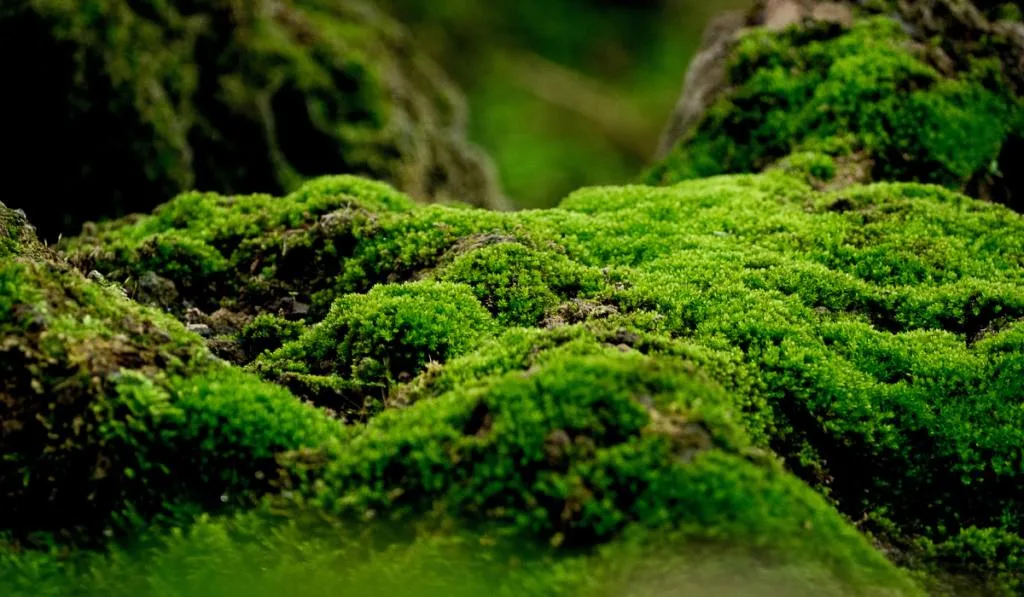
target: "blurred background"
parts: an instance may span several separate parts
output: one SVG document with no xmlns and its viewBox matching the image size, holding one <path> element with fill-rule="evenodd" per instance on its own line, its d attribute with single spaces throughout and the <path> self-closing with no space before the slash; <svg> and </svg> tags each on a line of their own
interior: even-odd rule
<svg viewBox="0 0 1024 597">
<path fill-rule="evenodd" d="M 19 151 L 0 164 L 7 187 L 2 200 L 10 207 L 23 209 L 45 239 L 77 234 L 83 223 L 147 211 L 188 188 L 227 193 L 289 193 L 308 177 L 345 172 L 386 180 L 419 200 L 463 200 L 490 207 L 505 206 L 477 152 L 466 145 L 448 86 L 420 54 L 432 59 L 462 91 L 469 105 L 468 137 L 493 157 L 508 204 L 520 208 L 549 207 L 580 186 L 635 182 L 651 161 L 680 92 L 684 75 L 709 20 L 718 13 L 752 4 L 753 0 L 286 0 L 271 2 L 225 0 L 0 0 L 0 51 L 6 79 L 18 81 L 18 92 L 0 94 L 0 135 Z M 408 40 L 387 13 L 408 30 Z"/>
<path fill-rule="evenodd" d="M 503 188 L 515 207 L 548 207 L 581 186 L 630 182 L 650 163 L 660 134 L 681 91 L 683 76 L 709 19 L 724 10 L 751 6 L 750 0 L 374 0 L 382 8 L 405 24 L 421 47 L 446 70 L 466 94 L 470 107 L 470 139 L 487 149 L 497 163 Z"/>
</svg>

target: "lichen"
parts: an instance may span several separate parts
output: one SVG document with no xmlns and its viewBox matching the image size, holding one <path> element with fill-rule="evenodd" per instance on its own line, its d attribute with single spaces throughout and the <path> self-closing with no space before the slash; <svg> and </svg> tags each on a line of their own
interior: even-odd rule
<svg viewBox="0 0 1024 597">
<path fill-rule="evenodd" d="M 8 192 L 14 207 L 24 208 L 48 237 L 76 232 L 83 221 L 147 210 L 183 191 L 195 188 L 229 193 L 286 192 L 312 176 L 348 172 L 389 180 L 421 200 L 464 199 L 496 207 L 501 201 L 486 159 L 465 140 L 463 101 L 444 76 L 417 51 L 400 26 L 360 0 L 325 3 L 314 0 L 244 3 L 215 0 L 181 3 L 116 0 L 16 0 L 0 13 L 0 47 L 11 81 L 18 81 L 21 92 L 5 94 L 0 104 L 10 145 L 19 147 L 11 163 Z M 48 180 L 46 193 L 37 192 L 40 180 Z"/>
</svg>

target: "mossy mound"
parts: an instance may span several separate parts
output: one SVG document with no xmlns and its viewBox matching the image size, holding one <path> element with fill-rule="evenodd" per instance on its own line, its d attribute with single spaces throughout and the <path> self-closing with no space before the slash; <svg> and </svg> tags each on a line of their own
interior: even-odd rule
<svg viewBox="0 0 1024 597">
<path fill-rule="evenodd" d="M 191 595 L 198 581 L 213 595 L 257 565 L 264 593 L 339 557 L 347 564 L 316 579 L 322 590 L 363 586 L 370 574 L 426 572 L 449 545 L 468 567 L 476 566 L 522 594 L 575 594 L 622 577 L 607 570 L 640 574 L 659 557 L 654 545 L 696 554 L 712 552 L 714 561 L 758 560 L 760 567 L 801 589 L 882 590 L 915 595 L 916 588 L 826 501 L 751 444 L 740 418 L 740 395 L 727 393 L 693 361 L 668 354 L 647 356 L 601 340 L 631 335 L 614 327 L 597 333 L 580 324 L 547 329 L 512 328 L 504 335 L 468 285 L 430 280 L 377 286 L 364 295 L 343 295 L 324 320 L 264 359 L 299 365 L 328 360 L 339 380 L 378 374 L 391 383 L 397 370 L 427 374 L 389 388 L 396 402 L 364 426 L 346 427 L 283 389 L 215 360 L 197 337 L 167 315 L 130 301 L 95 273 L 87 280 L 34 241 L 22 218 L 2 209 L 5 254 L 0 270 L 0 329 L 3 333 L 2 439 L 4 508 L 0 525 L 0 587 L 8 594 L 136 594 L 157 589 Z M 210 519 L 200 515 L 248 507 L 251 514 Z M 439 208 L 434 217 L 484 215 L 463 209 Z M 443 582 L 464 582 L 448 568 L 433 571 Z M 525 569 L 507 549 L 534 554 Z M 67 545 L 111 547 L 106 556 Z M 256 327 L 279 329 L 263 315 Z M 712 573 L 689 562 L 693 576 Z M 385 206 L 387 194 L 366 200 Z M 388 566 L 380 558 L 419 567 Z"/>
<path fill-rule="evenodd" d="M 309 182 L 283 199 L 265 195 L 234 197 L 205 193 L 186 193 L 157 208 L 152 215 L 138 215 L 97 225 L 86 225 L 83 235 L 62 244 L 72 263 L 84 272 L 97 271 L 122 284 L 132 299 L 170 311 L 216 341 L 210 344 L 220 356 L 237 363 L 247 363 L 265 349 L 280 347 L 277 338 L 303 320 L 318 321 L 326 315 L 333 299 L 352 287 L 339 282 L 343 260 L 364 230 L 372 230 L 381 213 L 410 211 L 415 203 L 386 185 L 350 176 L 335 176 Z"/>
<path fill-rule="evenodd" d="M 255 362 L 253 368 L 265 377 L 287 385 L 297 394 L 319 405 L 365 418 L 373 414 L 374 405 L 366 400 L 374 396 L 382 401 L 389 387 L 398 381 L 408 381 L 429 363 L 443 361 L 466 352 L 483 336 L 494 328 L 491 317 L 464 285 L 424 281 L 398 285 L 383 285 L 375 287 L 366 294 L 345 295 L 337 300 L 325 319 L 291 342 Z"/>
<path fill-rule="evenodd" d="M 184 190 L 196 188 L 232 193 L 285 192 L 311 176 L 350 172 L 390 181 L 420 200 L 465 200 L 494 207 L 501 202 L 488 163 L 464 138 L 465 110 L 460 96 L 437 69 L 417 53 L 401 27 L 360 0 L 261 2 L 214 0 L 139 3 L 126 0 L 16 0 L 0 9 L 0 49 L 7 78 L 19 91 L 3 94 L 0 104 L 7 144 L 17 148 L 8 162 L 8 202 L 29 212 L 31 218 L 49 238 L 76 230 L 86 220 L 148 210 Z"/>
<path fill-rule="evenodd" d="M 229 367 L 211 356 L 200 338 L 168 316 L 128 300 L 115 287 L 86 279 L 38 243 L 24 219 L 0 206 L 0 369 L 0 492 L 4 505 L 0 517 L 0 529 L 24 541 L 51 533 L 58 541 L 93 543 L 118 535 L 142 521 L 247 503 L 266 492 L 279 476 L 275 453 L 320 445 L 337 425 L 321 413 L 305 408 L 284 390 Z"/>
<path fill-rule="evenodd" d="M 594 188 L 573 193 L 558 209 L 507 214 L 447 206 L 416 206 L 386 188 L 337 177 L 316 182 L 273 205 L 290 214 L 311 196 L 339 210 L 322 215 L 316 225 L 295 226 L 299 237 L 330 228 L 332 241 L 299 242 L 307 251 L 301 263 L 329 264 L 329 284 L 318 268 L 296 269 L 290 283 L 302 300 L 334 307 L 309 309 L 305 333 L 250 304 L 271 342 L 251 367 L 273 381 L 305 380 L 292 388 L 349 418 L 370 421 L 339 454 L 334 448 L 296 455 L 291 467 L 308 468 L 309 499 L 336 513 L 469 512 L 501 526 L 570 544 L 602 541 L 629 526 L 687 522 L 701 498 L 677 487 L 722 482 L 714 468 L 773 477 L 749 450 L 770 452 L 888 549 L 899 563 L 1019 591 L 1023 579 L 1009 563 L 1021 559 L 1022 417 L 1018 404 L 1024 385 L 1024 219 L 1007 209 L 926 184 L 875 184 L 822 192 L 806 181 L 806 172 L 777 169 L 765 174 L 721 177 L 663 187 Z M 169 232 L 167 216 L 180 208 L 242 212 L 267 198 L 186 195 L 149 216 L 110 225 L 69 244 L 75 259 L 92 252 L 117 275 L 176 277 L 175 263 L 140 264 L 139 248 Z M 230 280 L 234 258 L 219 243 L 244 220 L 214 216 L 198 224 L 188 217 L 172 231 L 201 254 L 211 251 L 223 257 Z M 281 269 L 244 268 L 257 286 L 273 279 Z M 279 228 L 270 227 L 269 241 L 245 241 L 280 250 Z M 238 297 L 234 290 L 222 297 L 207 294 L 212 309 Z M 668 490 L 658 483 L 686 477 Z"/>
<path fill-rule="evenodd" d="M 411 595 L 453 582 L 510 594 L 627 594 L 687 582 L 720 566 L 772 571 L 797 594 L 1024 594 L 1024 409 L 1024 216 L 956 191 L 1012 203 L 1022 119 L 1016 72 L 975 43 L 945 71 L 931 46 L 888 19 L 856 11 L 847 19 L 810 19 L 799 27 L 748 32 L 735 44 L 731 89 L 653 177 L 662 183 L 727 171 L 760 171 L 652 187 L 593 188 L 575 192 L 555 210 L 501 213 L 454 205 L 421 205 L 387 185 L 341 175 L 305 183 L 299 163 L 239 156 L 239 163 L 296 189 L 282 197 L 188 192 L 146 214 L 89 227 L 55 253 L 39 242 L 22 214 L 0 207 L 0 592 L 15 594 L 178 594 L 287 591 L 304 581 L 322 594 L 386 587 Z M 177 4 L 92 1 L 80 6 L 33 0 L 0 9 L 4 25 L 80 44 L 73 67 L 110 83 L 112 114 L 143 114 L 157 177 L 188 174 L 175 159 L 194 133 L 211 145 L 251 142 L 248 124 L 216 128 L 208 105 L 238 109 L 256 88 L 265 108 L 299 93 L 311 123 L 337 125 L 371 146 L 392 128 L 373 116 L 389 79 L 355 58 L 385 46 L 349 3 Z M 319 109 L 327 88 L 345 90 L 341 120 Z M 245 65 L 265 59 L 276 65 L 269 82 Z M 139 164 L 123 144 L 101 157 Z M 179 99 L 190 127 L 166 124 Z M 96 31 L 109 32 L 110 52 L 91 50 Z M 241 61 L 191 72 L 212 55 Z M 351 86 L 330 74 L 358 72 Z"/>
<path fill-rule="evenodd" d="M 809 174 L 823 189 L 873 181 L 912 181 L 934 183 L 1024 210 L 1024 183 L 1016 166 L 1024 157 L 1024 82 L 1020 76 L 1020 61 L 1024 56 L 1024 33 L 1008 23 L 992 24 L 969 3 L 939 0 L 920 3 L 900 3 L 900 7 L 843 5 L 828 11 L 814 10 L 823 20 L 810 17 L 784 28 L 765 26 L 735 32 L 736 41 L 718 39 L 707 59 L 721 63 L 721 73 L 709 70 L 704 75 L 723 78 L 716 93 L 702 91 L 697 85 L 714 86 L 695 77 L 680 109 L 689 112 L 678 115 L 667 140 L 676 146 L 647 176 L 647 182 L 663 184 L 725 173 L 760 171 L 771 166 L 815 166 Z M 692 112 L 696 100 L 706 101 L 702 112 Z"/>
</svg>

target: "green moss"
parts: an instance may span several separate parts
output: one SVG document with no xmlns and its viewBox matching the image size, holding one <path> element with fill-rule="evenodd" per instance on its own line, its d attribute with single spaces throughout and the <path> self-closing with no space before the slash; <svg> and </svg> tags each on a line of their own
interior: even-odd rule
<svg viewBox="0 0 1024 597">
<path fill-rule="evenodd" d="M 429 363 L 439 363 L 470 350 L 482 337 L 493 329 L 493 320 L 465 285 L 442 282 L 423 281 L 408 284 L 376 286 L 367 293 L 346 295 L 337 300 L 324 320 L 278 350 L 264 355 L 252 366 L 265 377 L 285 383 L 300 395 L 311 399 L 318 404 L 349 414 L 366 415 L 367 410 L 373 411 L 372 399 L 386 395 L 388 386 L 396 382 L 411 379 Z"/>
<path fill-rule="evenodd" d="M 208 0 L 185 3 L 136 3 L 125 0 L 16 0 L 0 14 L 0 46 L 12 79 L 24 82 L 27 93 L 7 95 L 0 106 L 14 136 L 7 140 L 20 151 L 11 168 L 14 199 L 48 235 L 76 231 L 83 220 L 147 210 L 182 191 L 195 188 L 231 193 L 287 192 L 311 176 L 347 172 L 388 180 L 424 201 L 469 197 L 494 206 L 500 201 L 486 162 L 463 138 L 464 109 L 458 93 L 414 47 L 399 25 L 360 0 L 326 3 L 315 0 L 291 0 L 273 6 Z M 52 181 L 44 199 L 32 189 L 43 179 Z M 33 66 L 14 57 L 33 53 Z"/>
<path fill-rule="evenodd" d="M 497 213 L 447 206 L 415 206 L 380 186 L 349 192 L 350 178 L 311 184 L 337 184 L 308 215 L 302 193 L 283 198 L 186 196 L 151 216 L 110 225 L 69 244 L 77 261 L 99 254 L 113 273 L 133 270 L 137 252 L 121 252 L 169 229 L 214 248 L 232 264 L 225 277 L 247 290 L 255 287 L 242 279 L 252 270 L 314 305 L 303 318 L 313 326 L 252 365 L 260 373 L 364 426 L 355 426 L 342 444 L 293 453 L 287 461 L 296 495 L 340 517 L 465 519 L 543 541 L 582 546 L 614 542 L 624 532 L 676 522 L 689 538 L 722 532 L 739 542 L 758 541 L 757 527 L 786 542 L 787 509 L 814 497 L 795 482 L 796 477 L 922 570 L 973 575 L 1005 585 L 1011 581 L 997 560 L 945 558 L 918 539 L 942 546 L 969 528 L 1016 538 L 1022 513 L 1017 495 L 1022 422 L 1017 402 L 1024 373 L 1021 327 L 1024 320 L 1024 219 L 1010 211 L 930 184 L 884 183 L 822 191 L 830 160 L 839 178 L 851 148 L 837 138 L 765 174 L 719 177 L 662 187 L 593 188 L 573 193 L 556 210 Z M 207 294 L 214 306 L 244 304 L 273 335 L 281 324 L 279 294 L 264 301 Z M 267 236 L 247 231 L 249 218 L 274 217 L 275 210 L 294 216 L 270 221 Z M 177 210 L 213 210 L 225 216 L 168 217 Z M 308 267 L 285 268 L 283 259 L 294 249 Z M 829 529 L 827 510 L 806 506 Z M 785 472 L 763 455 L 779 456 Z M 251 255 L 266 256 L 255 268 Z M 161 264 L 158 275 L 175 275 Z"/>
<path fill-rule="evenodd" d="M 514 594 L 643 593 L 645 573 L 699 575 L 705 549 L 744 571 L 752 560 L 777 565 L 806 592 L 916 594 L 903 565 L 930 591 L 952 591 L 969 583 L 989 594 L 1021 592 L 1024 338 L 1024 218 L 955 191 L 1012 185 L 1011 163 L 1024 117 L 1000 64 L 974 57 L 955 79 L 938 69 L 892 20 L 868 18 L 849 30 L 826 25 L 749 33 L 738 42 L 730 74 L 735 87 L 653 177 L 672 186 L 583 189 L 548 211 L 497 213 L 446 205 L 419 206 L 387 185 L 345 176 L 308 181 L 286 196 L 185 193 L 153 212 L 95 226 L 61 246 L 86 279 L 37 242 L 23 217 L 0 206 L 0 593 L 68 589 L 108 594 L 274 589 L 364 587 L 422 590 L 463 561 L 489 590 Z M 249 144 L 251 130 L 242 122 L 189 135 L 173 125 L 177 103 L 199 123 L 210 106 L 228 106 L 275 140 L 266 162 L 239 153 L 240 171 L 216 166 L 226 177 L 257 171 L 290 188 L 307 174 L 295 156 L 333 155 L 315 144 L 291 154 L 290 127 L 251 107 L 307 116 L 346 148 L 346 159 L 388 170 L 392 115 L 378 109 L 398 93 L 361 59 L 381 46 L 348 4 L 283 3 L 272 16 L 258 8 L 203 8 L 192 16 L 158 3 L 145 9 L 112 0 L 92 0 L 72 10 L 57 1 L 33 0 L 4 11 L 4 25 L 38 26 L 81 48 L 74 72 L 109 74 L 115 114 L 145 113 L 157 177 L 179 186 L 193 164 L 174 161 L 192 142 Z M 201 50 L 238 58 L 232 72 L 181 69 L 181 53 Z M 206 333 L 209 346 L 235 341 L 254 374 L 228 366 L 173 316 Z M 129 300 L 128 295 L 170 308 L 169 315 Z M 113 52 L 89 53 L 103 34 Z M 734 171 L 749 173 L 681 182 L 685 178 Z M 173 107 L 151 89 L 173 90 Z M 514 562 L 503 549 L 528 553 Z"/>
<path fill-rule="evenodd" d="M 34 229 L 27 220 L 23 212 L 15 211 L 6 208 L 4 204 L 0 201 L 0 257 L 11 258 L 18 255 L 35 256 L 42 256 L 46 252 L 36 239 Z"/>
<path fill-rule="evenodd" d="M 97 268 L 113 280 L 124 281 L 133 298 L 170 307 L 181 316 L 190 305 L 211 312 L 221 308 L 250 315 L 275 303 L 286 315 L 305 314 L 294 305 L 310 306 L 318 292 L 334 287 L 342 265 L 339 254 L 349 249 L 356 234 L 372 232 L 373 221 L 382 214 L 409 210 L 413 202 L 389 186 L 349 176 L 335 176 L 310 181 L 282 200 L 265 195 L 223 196 L 207 193 L 186 193 L 159 207 L 153 214 L 88 227 L 84 235 L 63 245 L 72 262 L 85 272 Z M 146 277 L 154 275 L 169 288 L 155 294 L 146 288 Z M 314 315 L 322 316 L 335 296 L 329 294 L 315 305 Z M 161 301 L 161 294 L 173 293 L 174 301 Z"/>
<path fill-rule="evenodd" d="M 780 32 L 756 29 L 743 37 L 733 52 L 728 76 L 735 87 L 712 107 L 696 130 L 646 176 L 648 181 L 662 184 L 724 173 L 758 171 L 796 151 L 822 147 L 838 137 L 873 163 L 871 180 L 928 182 L 1003 199 L 1004 193 L 980 188 L 1014 184 L 999 171 L 1010 167 L 1013 153 L 1003 151 L 1020 134 L 1024 103 L 1014 94 L 996 59 L 976 60 L 956 78 L 944 76 L 929 63 L 896 21 L 881 17 L 861 20 L 849 31 L 825 25 L 793 28 Z"/>
<path fill-rule="evenodd" d="M 827 153 L 805 151 L 792 154 L 780 162 L 778 167 L 788 172 L 803 174 L 812 180 L 827 182 L 834 179 L 836 175 L 836 166 L 835 159 Z"/>
<path fill-rule="evenodd" d="M 61 541 L 95 543 L 157 518 L 243 503 L 266 492 L 277 475 L 276 452 L 319 445 L 338 431 L 324 415 L 301 405 L 285 390 L 226 367 L 211 356 L 200 339 L 170 317 L 131 302 L 113 288 L 90 282 L 54 258 L 41 258 L 44 252 L 33 239 L 24 251 L 37 256 L 4 259 L 0 264 L 0 401 L 1 438 L 0 491 L 5 506 L 0 516 L 0 528 L 30 543 L 41 533 L 52 533 Z"/>
<path fill-rule="evenodd" d="M 251 360 L 265 352 L 278 349 L 284 344 L 298 339 L 305 328 L 301 322 L 291 321 L 269 314 L 261 314 L 256 317 L 244 327 L 239 334 L 243 349 L 247 355 L 247 360 Z"/>
<path fill-rule="evenodd" d="M 1024 21 L 1024 10 L 1017 4 L 1011 2 L 1007 2 L 999 5 L 996 9 L 996 15 L 998 19 L 1018 23 Z"/>
<path fill-rule="evenodd" d="M 602 283 L 600 273 L 579 266 L 558 253 L 535 251 L 515 242 L 500 242 L 462 253 L 450 264 L 444 267 L 439 274 L 440 279 L 470 285 L 477 297 L 498 319 L 502 325 L 536 326 L 546 312 L 565 300 L 599 289 Z"/>
<path fill-rule="evenodd" d="M 326 463 L 307 472 L 311 502 L 328 511 L 369 519 L 378 515 L 397 522 L 424 512 L 454 512 L 566 548 L 613 540 L 629 525 L 679 533 L 690 541 L 755 546 L 767 553 L 796 555 L 852 583 L 898 582 L 881 559 L 826 506 L 825 502 L 783 472 L 761 460 L 748 460 L 746 440 L 735 424 L 731 397 L 675 360 L 623 353 L 610 346 L 585 355 L 563 354 L 525 372 L 497 373 L 476 386 L 464 386 L 404 410 L 383 412 L 343 448 L 315 461 Z"/>
<path fill-rule="evenodd" d="M 113 549 L 108 555 L 80 554 L 69 560 L 46 554 L 9 554 L 0 549 L 0 590 L 11 597 L 60 595 L 125 597 L 139 595 L 225 597 L 242 593 L 263 597 L 294 595 L 305 597 L 340 594 L 360 596 L 417 597 L 440 594 L 470 597 L 488 592 L 504 595 L 551 596 L 596 595 L 646 595 L 670 585 L 672 591 L 697 592 L 711 587 L 732 594 L 756 594 L 766 588 L 796 596 L 824 595 L 828 597 L 875 592 L 898 595 L 918 595 L 903 578 L 884 569 L 849 581 L 816 558 L 806 559 L 799 553 L 781 554 L 762 547 L 713 545 L 675 533 L 636 533 L 595 553 L 578 553 L 556 556 L 553 551 L 506 538 L 458 529 L 439 530 L 411 541 L 381 545 L 353 529 L 318 521 L 308 513 L 290 520 L 252 514 L 204 519 L 183 533 L 147 536 L 140 549 Z M 855 555 L 864 547 L 853 542 L 850 546 Z"/>
<path fill-rule="evenodd" d="M 957 579 L 953 579 L 951 583 L 958 589 L 970 591 L 980 590 L 992 594 L 1020 594 L 1024 589 L 1024 576 L 1021 572 L 1024 567 L 1024 542 L 1019 535 L 995 529 L 979 529 L 975 527 L 968 527 L 941 544 L 936 545 L 926 540 L 922 541 L 925 550 L 940 566 L 953 564 L 956 568 L 982 572 L 979 576 L 991 575 L 994 562 L 995 572 L 993 581 L 981 587 L 973 587 L 960 580 L 960 586 L 956 586 Z"/>
</svg>

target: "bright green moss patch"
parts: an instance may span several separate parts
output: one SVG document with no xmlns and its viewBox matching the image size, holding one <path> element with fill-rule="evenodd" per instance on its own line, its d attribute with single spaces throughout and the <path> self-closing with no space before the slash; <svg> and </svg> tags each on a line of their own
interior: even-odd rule
<svg viewBox="0 0 1024 597">
<path fill-rule="evenodd" d="M 552 210 L 497 213 L 453 205 L 419 205 L 387 185 L 344 175 L 301 182 L 322 169 L 368 172 L 435 199 L 460 186 L 446 168 L 453 146 L 421 137 L 421 130 L 452 132 L 460 118 L 453 98 L 407 94 L 401 35 L 355 4 L 300 0 L 248 7 L 90 0 L 72 10 L 59 1 L 21 0 L 0 16 L 0 32 L 61 39 L 36 69 L 91 78 L 104 110 L 73 98 L 67 130 L 108 130 L 108 118 L 142 126 L 146 146 L 89 144 L 97 163 L 73 162 L 89 181 L 48 173 L 85 194 L 116 178 L 110 201 L 156 181 L 171 192 L 216 173 L 216 188 L 247 191 L 254 175 L 285 196 L 186 192 L 150 213 L 90 226 L 56 255 L 38 242 L 23 216 L 0 206 L 0 592 L 17 594 L 273 594 L 277 592 L 435 594 L 456 581 L 469 594 L 619 595 L 686 587 L 721 568 L 737 568 L 788 594 L 1021 593 L 1024 509 L 1024 217 L 962 193 L 1013 204 L 1024 114 L 1004 57 L 970 51 L 943 66 L 940 41 L 915 40 L 892 18 L 866 18 L 851 27 L 810 22 L 778 32 L 755 29 L 737 40 L 729 74 L 733 86 L 650 179 L 665 185 L 581 189 Z M 62 116 L 64 95 L 42 85 L 40 108 Z M 715 593 L 719 579 L 689 591 Z"/>
<path fill-rule="evenodd" d="M 979 60 L 955 78 L 939 73 L 895 20 L 879 17 L 861 20 L 847 32 L 832 24 L 791 28 L 781 32 L 755 30 L 743 36 L 732 53 L 729 75 L 733 88 L 709 110 L 703 121 L 666 159 L 649 173 L 646 180 L 662 184 L 730 172 L 757 172 L 792 153 L 835 145 L 834 139 L 871 161 L 870 180 L 929 182 L 1002 200 L 1006 193 L 990 188 L 1014 186 L 1007 174 L 1019 152 L 1009 149 L 1024 132 L 1024 105 L 1001 72 L 997 61 Z"/>
<path fill-rule="evenodd" d="M 439 363 L 468 351 L 493 329 L 493 320 L 465 285 L 423 281 L 408 284 L 376 286 L 365 295 L 353 294 L 338 298 L 324 320 L 281 348 L 260 358 L 252 367 L 265 377 L 277 380 L 320 405 L 350 414 L 366 415 L 375 408 L 367 400 L 381 400 L 394 383 L 411 379 L 429 363 Z"/>
<path fill-rule="evenodd" d="M 580 344 L 584 354 L 562 351 L 528 370 L 493 375 L 403 410 L 384 411 L 343 448 L 311 460 L 312 490 L 308 501 L 329 511 L 366 519 L 406 517 L 452 512 L 565 549 L 610 541 L 630 526 L 678 533 L 694 542 L 756 546 L 768 553 L 797 555 L 853 584 L 899 583 L 878 554 L 873 553 L 816 495 L 748 448 L 728 395 L 678 360 L 622 352 L 616 347 Z"/>
<path fill-rule="evenodd" d="M 837 142 L 793 157 L 766 174 L 718 177 L 663 187 L 594 188 L 573 193 L 557 210 L 497 213 L 447 206 L 414 206 L 384 186 L 361 185 L 352 179 L 327 179 L 283 199 L 186 195 L 152 215 L 112 224 L 67 244 L 74 260 L 116 278 L 158 276 L 173 282 L 202 309 L 244 313 L 237 337 L 254 370 L 354 423 L 343 441 L 287 456 L 294 494 L 341 519 L 457 520 L 492 526 L 537 543 L 579 547 L 610 543 L 634 528 L 676 529 L 690 538 L 720 536 L 793 550 L 809 548 L 842 569 L 843 539 L 788 534 L 810 516 L 813 528 L 836 530 L 827 502 L 932 579 L 968 578 L 1006 588 L 1020 581 L 998 558 L 1019 538 L 1021 470 L 1024 295 L 1024 221 L 1008 209 L 915 182 L 830 187 L 854 155 Z M 191 241 L 194 255 L 213 249 L 231 265 L 205 278 L 200 296 L 170 262 L 138 263 L 140 247 L 170 231 Z M 949 555 L 969 528 L 1008 547 L 977 549 L 971 557 Z M 267 234 L 250 222 L 268 216 Z M 200 218 L 171 216 L 177 212 L 215 214 Z"/>
<path fill-rule="evenodd" d="M 581 267 L 559 253 L 532 250 L 517 242 L 500 242 L 460 254 L 452 263 L 444 267 L 439 275 L 441 279 L 468 284 L 473 288 L 474 293 L 504 325 L 536 326 L 546 312 L 568 298 L 574 298 L 582 292 L 593 292 L 602 286 L 602 280 L 598 271 Z"/>
</svg>

